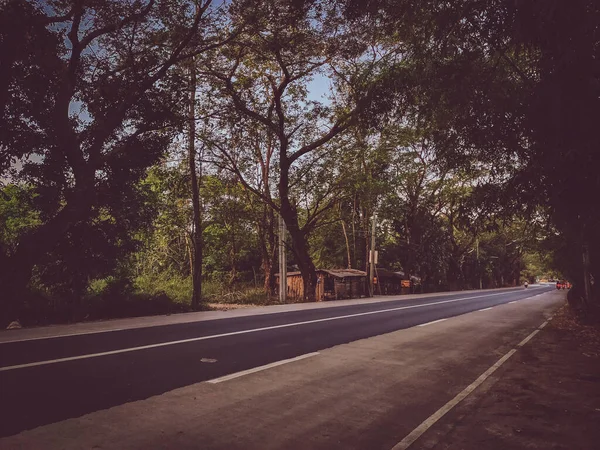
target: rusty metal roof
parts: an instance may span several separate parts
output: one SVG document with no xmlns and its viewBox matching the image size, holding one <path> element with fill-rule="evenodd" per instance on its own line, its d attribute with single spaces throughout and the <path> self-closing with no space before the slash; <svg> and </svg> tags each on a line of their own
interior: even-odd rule
<svg viewBox="0 0 600 450">
<path fill-rule="evenodd" d="M 341 278 L 352 277 L 365 277 L 367 274 L 363 271 L 355 269 L 319 269 L 316 271 L 326 273 L 333 276 Z"/>
<path fill-rule="evenodd" d="M 316 269 L 317 273 L 322 272 L 320 273 L 325 273 L 335 277 L 341 278 L 350 277 L 363 277 L 367 275 L 366 272 L 360 270 L 354 269 Z M 294 276 L 300 276 L 302 272 L 296 271 L 291 272 L 287 272 L 287 277 Z M 277 277 L 281 276 L 277 272 L 275 275 Z"/>
<path fill-rule="evenodd" d="M 376 275 L 380 277 L 381 278 L 388 278 L 397 279 L 399 280 L 404 279 L 405 276 L 403 272 L 399 271 L 395 272 L 385 269 L 381 268 L 377 268 L 376 271 Z"/>
</svg>

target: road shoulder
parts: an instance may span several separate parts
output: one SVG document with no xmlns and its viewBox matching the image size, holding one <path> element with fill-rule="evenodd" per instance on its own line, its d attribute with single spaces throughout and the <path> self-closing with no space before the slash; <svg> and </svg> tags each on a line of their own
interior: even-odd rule
<svg viewBox="0 0 600 450">
<path fill-rule="evenodd" d="M 568 450 L 597 448 L 600 437 L 600 430 L 597 425 L 600 420 L 600 327 L 583 326 L 576 323 L 567 307 L 563 307 L 555 316 L 548 326 L 511 358 L 497 374 L 489 379 L 473 394 L 443 418 L 414 444 L 414 448 L 443 450 L 454 449 L 474 450 L 483 448 L 490 449 L 561 449 Z"/>
</svg>

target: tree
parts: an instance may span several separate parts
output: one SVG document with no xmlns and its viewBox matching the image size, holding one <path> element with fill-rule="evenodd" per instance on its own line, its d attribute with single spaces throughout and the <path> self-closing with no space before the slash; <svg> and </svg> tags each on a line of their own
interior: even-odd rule
<svg viewBox="0 0 600 450">
<path fill-rule="evenodd" d="M 9 308 L 15 314 L 21 292 L 29 280 L 34 266 L 73 227 L 89 219 L 101 198 L 119 192 L 119 186 L 134 183 L 142 177 L 146 168 L 158 160 L 176 131 L 174 124 L 181 123 L 174 112 L 180 99 L 174 67 L 182 61 L 222 44 L 212 26 L 215 20 L 209 0 L 204 2 L 151 0 L 147 1 L 68 2 L 48 1 L 43 9 L 28 2 L 10 1 L 2 7 L 3 22 L 8 26 L 1 30 L 3 48 L 20 41 L 19 52 L 11 52 L 0 88 L 3 105 L 0 127 L 1 168 L 6 171 L 16 159 L 21 161 L 22 169 L 16 176 L 33 185 L 43 208 L 40 225 L 21 237 L 14 251 L 0 255 L 0 265 L 5 268 L 0 276 L 0 287 L 4 294 L 3 308 Z"/>
<path fill-rule="evenodd" d="M 370 98 L 364 83 L 343 100 L 351 100 L 343 103 L 331 102 L 327 104 L 308 98 L 307 84 L 316 77 L 328 76 L 349 89 L 348 79 L 364 77 L 377 64 L 366 56 L 366 46 L 339 19 L 335 7 L 326 8 L 319 2 L 266 2 L 239 1 L 231 7 L 232 20 L 253 23 L 246 31 L 242 33 L 210 61 L 203 73 L 214 82 L 215 92 L 213 99 L 223 99 L 223 104 L 219 105 L 222 121 L 217 123 L 209 144 L 219 156 L 221 166 L 235 173 L 243 184 L 283 217 L 291 238 L 292 251 L 302 274 L 306 299 L 314 301 L 317 278 L 309 247 L 309 234 L 325 211 L 336 204 L 325 188 L 314 195 L 305 216 L 299 210 L 295 184 L 308 179 L 311 166 L 335 145 L 335 140 L 353 125 Z M 255 153 L 244 151 L 248 146 L 248 139 L 256 133 L 268 137 L 257 161 Z M 263 180 L 257 183 L 253 164 L 268 162 L 275 164 L 266 172 L 262 169 Z M 276 198 L 264 188 L 267 176 L 276 175 Z M 343 60 L 353 60 L 355 64 L 342 65 Z M 347 71 L 343 76 L 339 67 L 343 66 Z M 380 54 L 372 54 L 375 61 L 380 58 Z M 361 58 L 369 60 L 360 64 Z"/>
<path fill-rule="evenodd" d="M 415 68 L 419 81 L 415 86 L 415 108 L 428 123 L 436 126 L 439 153 L 456 167 L 475 160 L 491 165 L 492 183 L 500 187 L 502 202 L 512 210 L 517 202 L 523 211 L 535 209 L 538 205 L 549 206 L 553 224 L 580 252 L 580 261 L 589 260 L 589 264 L 578 263 L 582 274 L 579 278 L 589 292 L 589 272 L 600 274 L 597 255 L 600 250 L 599 215 L 587 198 L 599 188 L 600 159 L 596 150 L 600 139 L 595 127 L 600 117 L 600 92 L 596 62 L 600 56 L 600 8 L 596 2 L 585 0 L 568 3 L 556 1 L 515 2 L 508 0 L 482 2 L 475 0 L 457 3 L 421 2 L 390 2 L 386 0 L 372 0 L 365 5 L 352 1 L 347 2 L 349 15 L 369 18 L 391 33 L 403 34 L 407 27 L 414 31 L 413 38 L 419 42 Z"/>
<path fill-rule="evenodd" d="M 139 238 L 144 244 L 135 255 L 135 276 L 148 275 L 155 276 L 161 273 L 169 275 L 175 274 L 185 278 L 193 273 L 193 246 L 191 233 L 193 218 L 193 212 L 190 207 L 189 196 L 189 170 L 180 164 L 171 166 L 164 163 L 150 169 L 147 176 L 141 183 L 144 189 L 149 192 L 148 201 L 156 212 L 147 229 Z"/>
<path fill-rule="evenodd" d="M 256 202 L 248 201 L 249 194 L 236 178 L 229 173 L 224 172 L 206 176 L 203 191 L 205 210 L 205 242 L 207 259 L 206 264 L 207 275 L 231 288 L 237 283 L 250 281 L 248 275 L 253 274 L 256 263 L 259 259 L 258 248 L 259 242 L 255 219 L 261 214 L 261 208 Z"/>
</svg>

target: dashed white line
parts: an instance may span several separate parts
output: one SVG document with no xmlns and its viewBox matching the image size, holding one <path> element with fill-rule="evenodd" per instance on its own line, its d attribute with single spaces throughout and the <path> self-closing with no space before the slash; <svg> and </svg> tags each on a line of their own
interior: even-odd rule
<svg viewBox="0 0 600 450">
<path fill-rule="evenodd" d="M 319 355 L 319 352 L 315 352 L 306 354 L 293 358 L 282 360 L 272 363 L 250 369 L 231 374 L 207 381 L 208 383 L 215 384 L 219 383 L 254 373 L 275 367 L 308 358 L 314 356 Z"/>
<path fill-rule="evenodd" d="M 391 449 L 394 450 L 405 450 L 411 445 L 442 417 L 463 400 L 478 387 L 488 378 L 518 350 L 514 347 L 482 374 L 472 383 L 429 417 L 403 439 Z M 517 346 L 521 347 L 541 330 L 536 329 Z"/>
<path fill-rule="evenodd" d="M 437 320 L 422 324 L 421 324 L 417 326 L 422 327 L 430 325 L 437 323 L 442 322 L 448 319 L 446 318 L 441 319 Z"/>
</svg>

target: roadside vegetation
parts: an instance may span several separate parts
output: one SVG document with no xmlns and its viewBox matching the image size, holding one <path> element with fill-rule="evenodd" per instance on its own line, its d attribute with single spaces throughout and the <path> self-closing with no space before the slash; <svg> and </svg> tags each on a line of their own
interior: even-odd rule
<svg viewBox="0 0 600 450">
<path fill-rule="evenodd" d="M 600 119 L 598 61 L 600 8 L 593 2 L 534 1 L 524 4 L 507 1 L 449 3 L 375 0 L 371 1 L 169 0 L 83 2 L 10 0 L 0 5 L 0 112 L 0 326 L 16 319 L 27 325 L 209 309 L 216 303 L 241 305 L 276 304 L 278 218 L 283 217 L 287 230 L 288 269 L 302 273 L 306 301 L 315 300 L 316 268 L 366 268 L 374 214 L 377 218 L 375 237 L 380 267 L 419 277 L 425 292 L 515 286 L 548 275 L 568 278 L 575 286 L 569 300 L 585 315 L 598 305 L 593 281 L 600 278 L 600 212 L 590 194 L 600 189 L 597 123 Z"/>
</svg>

